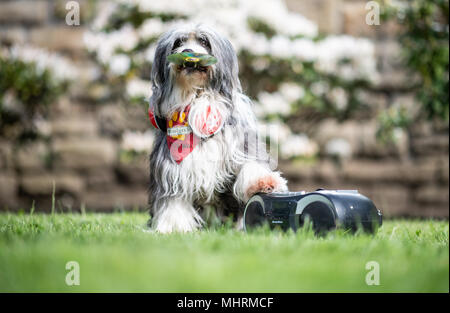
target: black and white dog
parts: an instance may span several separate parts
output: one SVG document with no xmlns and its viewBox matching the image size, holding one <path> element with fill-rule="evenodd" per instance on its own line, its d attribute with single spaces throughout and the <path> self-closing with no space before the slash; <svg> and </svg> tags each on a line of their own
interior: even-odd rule
<svg viewBox="0 0 450 313">
<path fill-rule="evenodd" d="M 258 138 L 256 120 L 251 108 L 251 101 L 243 94 L 238 76 L 238 62 L 236 54 L 230 42 L 215 31 L 203 25 L 197 25 L 174 29 L 162 35 L 157 44 L 151 75 L 153 93 L 150 100 L 149 114 L 156 119 L 156 126 L 161 129 L 158 133 L 150 158 L 150 172 L 149 203 L 152 216 L 151 223 L 154 230 L 161 233 L 180 232 L 190 232 L 202 226 L 204 222 L 199 211 L 210 204 L 219 211 L 226 214 L 232 212 L 236 217 L 243 212 L 234 211 L 243 205 L 254 193 L 261 192 L 287 191 L 287 182 L 279 173 L 271 170 L 270 160 L 264 146 Z M 181 66 L 167 62 L 168 55 L 182 52 L 193 52 L 213 55 L 218 63 L 204 67 Z"/>
</svg>

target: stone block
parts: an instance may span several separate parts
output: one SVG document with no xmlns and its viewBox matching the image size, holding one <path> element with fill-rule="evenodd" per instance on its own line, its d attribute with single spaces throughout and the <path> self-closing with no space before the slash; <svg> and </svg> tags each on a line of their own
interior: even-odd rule
<svg viewBox="0 0 450 313">
<path fill-rule="evenodd" d="M 33 28 L 30 33 L 30 43 L 37 46 L 44 47 L 50 50 L 57 51 L 61 51 L 80 52 L 84 51 L 83 34 L 85 30 L 83 26 L 74 26 L 62 25 L 60 26 L 45 26 L 37 28 Z"/>
<path fill-rule="evenodd" d="M 94 192 L 88 191 L 86 195 L 83 199 L 84 204 L 88 210 L 92 210 L 111 211 L 117 209 L 121 209 L 146 208 L 148 201 L 148 194 L 146 188 L 129 188 L 117 187 L 112 190 L 101 192 Z"/>
<path fill-rule="evenodd" d="M 439 174 L 439 163 L 438 159 L 432 158 L 424 158 L 422 159 L 418 159 L 413 162 L 406 163 L 402 165 L 403 179 L 403 183 L 407 182 L 414 185 L 418 185 L 423 183 L 427 183 L 438 180 Z"/>
<path fill-rule="evenodd" d="M 63 173 L 56 173 L 54 174 L 50 173 L 25 175 L 21 177 L 20 182 L 20 186 L 22 191 L 29 195 L 43 196 L 44 195 L 52 195 L 53 191 L 53 182 L 55 185 L 55 193 L 68 193 L 74 195 L 79 195 L 83 192 L 84 188 L 84 182 L 82 178 L 74 173 L 70 173 L 67 172 Z"/>
<path fill-rule="evenodd" d="M 25 29 L 18 27 L 1 27 L 0 30 L 0 43 L 3 44 L 25 44 L 27 40 L 27 35 Z"/>
<path fill-rule="evenodd" d="M 115 104 L 107 105 L 100 108 L 98 115 L 99 124 L 100 130 L 102 134 L 114 137 L 119 137 L 126 128 L 127 127 L 126 114 L 123 109 L 119 105 Z"/>
<path fill-rule="evenodd" d="M 338 184 L 340 180 L 341 170 L 341 168 L 336 164 L 331 161 L 327 160 L 325 160 L 317 164 L 316 176 L 317 180 L 324 183 L 328 185 Z M 337 187 L 339 189 L 343 187 Z M 326 187 L 321 187 L 324 188 Z"/>
<path fill-rule="evenodd" d="M 417 204 L 413 206 L 412 206 L 408 216 L 416 217 L 429 218 L 441 218 L 448 219 L 449 217 L 449 208 L 448 204 Z"/>
<path fill-rule="evenodd" d="M 138 184 L 144 186 L 148 185 L 149 175 L 149 167 L 148 163 L 147 158 L 140 158 L 134 162 L 125 164 L 121 162 L 117 167 L 117 171 L 118 177 L 121 183 L 128 185 Z"/>
<path fill-rule="evenodd" d="M 29 144 L 18 147 L 16 151 L 15 158 L 16 167 L 22 172 L 37 171 L 43 170 L 48 164 L 47 163 L 49 160 L 50 152 L 47 146 L 44 142 L 34 142 Z"/>
<path fill-rule="evenodd" d="M 57 139 L 53 143 L 53 151 L 55 154 L 54 168 L 93 169 L 100 167 L 106 167 L 111 166 L 117 161 L 117 149 L 116 144 L 112 141 L 107 139 L 90 137 L 88 138 Z"/>
<path fill-rule="evenodd" d="M 375 54 L 377 61 L 377 65 L 380 76 L 376 84 L 378 89 L 396 92 L 401 91 L 405 91 L 419 82 L 419 78 L 417 75 L 413 75 L 405 69 L 402 54 L 402 48 L 397 40 L 379 40 L 375 45 Z"/>
<path fill-rule="evenodd" d="M 421 204 L 447 204 L 448 206 L 449 200 L 449 192 L 448 185 L 442 186 L 431 184 L 433 185 L 429 185 L 421 186 L 414 192 L 414 197 L 417 202 Z"/>
<path fill-rule="evenodd" d="M 316 130 L 312 138 L 318 142 L 322 152 L 331 140 L 336 139 L 344 140 L 349 145 L 350 151 L 350 156 L 357 157 L 364 157 L 377 158 L 391 156 L 408 155 L 409 139 L 405 132 L 396 143 L 382 143 L 377 140 L 376 135 L 378 127 L 377 121 L 373 119 L 365 121 L 348 121 L 340 123 L 333 119 L 326 119 L 316 126 Z"/>
<path fill-rule="evenodd" d="M 5 206 L 9 207 L 15 204 L 17 200 L 17 180 L 16 175 L 12 172 L 0 172 L 0 210 Z"/>
<path fill-rule="evenodd" d="M 442 135 L 435 134 L 430 136 L 420 137 L 416 137 L 412 139 L 412 149 L 415 154 L 420 155 L 437 155 L 448 154 L 449 150 L 449 138 L 448 134 Z"/>
<path fill-rule="evenodd" d="M 305 1 L 287 0 L 286 4 L 289 10 L 299 13 L 317 24 L 321 32 L 337 34 L 342 31 L 342 17 L 340 11 L 341 6 L 342 8 L 342 0 L 323 0 Z"/>
<path fill-rule="evenodd" d="M 382 211 L 383 216 L 387 217 L 396 216 L 412 215 L 413 211 L 413 205 L 411 195 L 409 189 L 399 184 L 388 184 L 377 184 L 371 189 L 373 190 L 366 195 L 374 202 L 378 209 Z"/>
<path fill-rule="evenodd" d="M 440 183 L 449 184 L 449 156 L 448 154 L 446 155 L 441 157 L 439 162 L 439 166 L 438 173 Z"/>
<path fill-rule="evenodd" d="M 316 170 L 316 166 L 309 164 L 298 163 L 292 162 L 283 162 L 279 164 L 279 169 L 283 174 L 283 176 L 293 183 L 303 183 L 311 181 L 315 179 L 317 168 Z"/>
<path fill-rule="evenodd" d="M 64 117 L 58 118 L 52 121 L 51 126 L 53 135 L 61 137 L 80 136 L 94 136 L 97 131 L 97 125 L 96 121 L 92 118 L 85 116 L 81 116 Z"/>
<path fill-rule="evenodd" d="M 46 22 L 48 20 L 49 12 L 48 2 L 44 0 L 23 0 L 19 1 L 0 1 L 0 24 L 9 23 L 16 23 L 37 24 Z"/>
<path fill-rule="evenodd" d="M 360 124 L 360 130 L 358 133 L 358 148 L 355 152 L 358 156 L 372 158 L 384 158 L 392 156 L 396 156 L 407 157 L 409 154 L 409 138 L 406 131 L 401 131 L 398 135 L 395 142 L 384 143 L 379 141 L 376 135 L 379 125 L 377 120 L 373 119 Z"/>
<path fill-rule="evenodd" d="M 117 185 L 117 181 L 113 171 L 111 168 L 100 168 L 98 169 L 94 169 L 85 174 L 86 184 L 87 182 L 87 188 L 91 191 L 95 190 L 104 191 L 113 189 Z"/>
<path fill-rule="evenodd" d="M 369 11 L 365 9 L 366 2 L 354 2 L 350 3 L 345 3 L 342 7 L 343 32 L 349 35 L 359 37 L 363 36 L 366 37 L 375 37 L 376 33 L 379 28 L 379 25 L 368 25 L 366 22 L 366 16 Z"/>
<path fill-rule="evenodd" d="M 10 143 L 8 141 L 4 140 L 0 140 L 0 169 L 5 169 L 12 168 L 13 166 L 13 158 L 12 147 Z"/>
<path fill-rule="evenodd" d="M 366 160 L 357 160 L 345 163 L 343 167 L 343 174 L 344 178 L 350 181 L 355 181 L 357 182 L 362 181 L 369 182 L 367 181 L 378 182 L 398 182 L 403 181 L 404 177 L 401 163 L 394 161 L 381 161 L 377 162 Z"/>
</svg>

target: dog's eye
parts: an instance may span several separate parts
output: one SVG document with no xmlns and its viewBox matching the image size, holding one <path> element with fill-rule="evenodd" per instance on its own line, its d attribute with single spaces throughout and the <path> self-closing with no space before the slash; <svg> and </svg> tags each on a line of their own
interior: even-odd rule
<svg viewBox="0 0 450 313">
<path fill-rule="evenodd" d="M 177 39 L 174 43 L 172 50 L 174 50 L 178 48 L 178 46 L 179 48 L 182 42 L 181 39 Z"/>
<path fill-rule="evenodd" d="M 210 44 L 209 41 L 205 38 L 200 38 L 199 40 L 200 44 L 204 47 L 210 48 Z"/>
</svg>

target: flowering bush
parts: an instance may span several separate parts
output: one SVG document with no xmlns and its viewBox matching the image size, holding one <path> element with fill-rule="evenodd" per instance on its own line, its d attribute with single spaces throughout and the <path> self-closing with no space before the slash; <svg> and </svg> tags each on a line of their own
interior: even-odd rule
<svg viewBox="0 0 450 313">
<path fill-rule="evenodd" d="M 441 118 L 448 122 L 449 118 L 449 8 L 449 0 L 436 0 L 432 1 L 422 0 L 412 0 L 407 3 L 395 1 L 390 5 L 386 7 L 384 19 L 393 19 L 403 26 L 400 38 L 400 43 L 402 44 L 405 63 L 413 74 L 419 74 L 420 80 L 416 87 L 417 92 L 417 97 L 422 105 L 422 109 L 420 113 L 425 113 L 428 118 Z"/>
<path fill-rule="evenodd" d="M 62 93 L 66 90 L 69 82 L 76 77 L 77 70 L 67 61 L 63 58 L 55 54 L 39 49 L 28 46 L 14 46 L 9 49 L 4 49 L 0 50 L 0 136 L 5 136 L 11 139 L 21 139 L 31 136 L 36 136 L 39 132 L 40 119 L 45 115 L 47 107 Z"/>
<path fill-rule="evenodd" d="M 287 118 L 305 107 L 324 114 L 344 119 L 350 117 L 357 109 L 365 108 L 360 98 L 361 90 L 369 84 L 377 80 L 376 64 L 373 45 L 368 39 L 360 39 L 349 36 L 320 36 L 316 25 L 299 14 L 288 11 L 282 0 L 263 1 L 248 0 L 224 1 L 183 0 L 169 1 L 119 0 L 114 3 L 105 3 L 100 9 L 91 31 L 85 34 L 85 43 L 88 50 L 94 54 L 110 81 L 124 85 L 129 100 L 144 103 L 143 99 L 148 98 L 151 92 L 149 76 L 158 37 L 164 32 L 178 24 L 202 22 L 213 27 L 231 40 L 240 60 L 240 76 L 245 91 L 255 102 L 255 110 L 259 118 L 271 123 L 284 124 Z M 279 142 L 288 146 L 280 149 L 283 157 L 287 158 L 317 154 L 318 148 L 303 134 L 295 134 L 285 128 Z"/>
</svg>

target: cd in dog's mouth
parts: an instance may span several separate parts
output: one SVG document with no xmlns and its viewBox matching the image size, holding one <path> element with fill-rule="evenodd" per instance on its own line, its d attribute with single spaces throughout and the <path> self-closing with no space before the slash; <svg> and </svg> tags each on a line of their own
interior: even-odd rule
<svg viewBox="0 0 450 313">
<path fill-rule="evenodd" d="M 176 66 L 178 71 L 182 71 L 184 70 L 189 73 L 197 71 L 200 72 L 207 72 L 209 66 L 202 66 L 197 63 L 191 62 L 185 62 L 184 64 Z"/>
<path fill-rule="evenodd" d="M 176 65 L 179 72 L 184 70 L 188 73 L 195 72 L 206 72 L 211 65 L 216 64 L 217 60 L 214 56 L 206 54 L 195 53 L 191 52 L 181 52 L 183 53 L 178 53 L 167 56 L 168 61 Z"/>
</svg>

